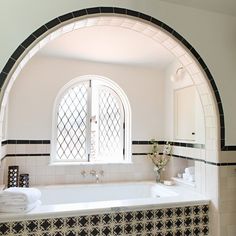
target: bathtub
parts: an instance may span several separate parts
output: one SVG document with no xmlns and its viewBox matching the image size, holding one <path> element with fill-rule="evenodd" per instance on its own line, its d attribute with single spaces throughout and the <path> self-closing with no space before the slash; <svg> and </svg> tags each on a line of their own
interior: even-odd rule
<svg viewBox="0 0 236 236">
<path fill-rule="evenodd" d="M 142 199 L 152 199 L 170 197 L 174 197 L 178 196 L 178 193 L 169 189 L 162 185 L 160 185 L 150 182 L 146 182 L 137 183 L 124 183 L 102 184 L 78 185 L 65 185 L 41 187 L 39 188 L 42 194 L 41 200 L 43 205 L 60 204 L 85 203 L 93 202 L 97 202 L 104 201 L 102 202 L 119 201 L 134 201 Z"/>
<path fill-rule="evenodd" d="M 101 236 L 128 235 L 126 236 L 137 235 L 208 235 L 209 229 L 209 200 L 202 195 L 188 188 L 179 185 L 169 186 L 152 182 L 131 182 L 127 183 L 82 184 L 76 185 L 40 186 L 39 189 L 42 193 L 42 204 L 26 214 L 0 214 L 0 235 L 5 235 L 7 236 L 16 235 L 20 236 L 29 235 L 48 235 L 56 235 L 85 236 L 94 235 Z"/>
<path fill-rule="evenodd" d="M 37 188 L 41 191 L 42 195 L 41 200 L 42 204 L 26 214 L 0 214 L 0 222 L 8 220 L 20 219 L 24 220 L 27 219 L 59 216 L 62 217 L 95 214 L 112 213 L 122 211 L 130 211 L 161 208 L 168 207 L 199 205 L 209 204 L 209 199 L 202 195 L 192 190 L 182 186 L 177 185 L 171 186 L 167 186 L 153 182 L 129 182 L 125 183 L 115 183 L 93 184 L 60 185 L 48 186 L 38 186 Z"/>
</svg>

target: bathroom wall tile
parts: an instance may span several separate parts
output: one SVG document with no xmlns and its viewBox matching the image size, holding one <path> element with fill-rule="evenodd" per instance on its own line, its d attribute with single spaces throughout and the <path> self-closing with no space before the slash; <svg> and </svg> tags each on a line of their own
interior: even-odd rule
<svg viewBox="0 0 236 236">
<path fill-rule="evenodd" d="M 39 144 L 27 144 L 26 147 L 26 154 L 32 154 L 36 153 L 37 145 Z"/>
<path fill-rule="evenodd" d="M 236 151 L 221 151 L 220 154 L 220 162 L 224 163 L 228 163 L 232 162 L 235 163 L 236 161 Z M 236 166 L 233 168 L 236 169 Z"/>
<path fill-rule="evenodd" d="M 24 144 L 19 144 L 15 145 L 15 153 L 20 154 L 25 154 L 26 152 L 26 145 Z"/>
<path fill-rule="evenodd" d="M 7 147 L 7 153 L 10 154 L 15 154 L 16 152 L 16 145 L 14 144 L 8 144 Z"/>
</svg>

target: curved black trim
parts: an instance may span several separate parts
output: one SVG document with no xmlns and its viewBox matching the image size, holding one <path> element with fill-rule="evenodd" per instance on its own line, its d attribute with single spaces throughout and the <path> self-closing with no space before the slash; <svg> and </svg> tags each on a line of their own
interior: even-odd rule
<svg viewBox="0 0 236 236">
<path fill-rule="evenodd" d="M 220 128 L 221 146 L 221 150 L 227 151 L 230 150 L 236 150 L 236 146 L 225 146 L 225 131 L 224 116 L 223 107 L 218 89 L 212 75 L 211 75 L 210 71 L 203 60 L 195 49 L 191 45 L 191 44 L 178 33 L 170 27 L 164 23 L 150 16 L 133 10 L 115 7 L 94 7 L 92 8 L 82 9 L 77 11 L 71 12 L 55 18 L 39 28 L 35 31 L 26 39 L 18 47 L 11 56 L 0 74 L 0 89 L 2 88 L 3 84 L 16 61 L 23 53 L 27 47 L 28 47 L 39 37 L 49 30 L 63 22 L 70 20 L 74 18 L 78 18 L 82 16 L 96 14 L 111 14 L 109 13 L 128 15 L 134 17 L 139 18 L 145 21 L 150 22 L 166 31 L 171 34 L 182 44 L 191 52 L 192 56 L 196 58 L 202 68 L 205 72 L 214 92 L 216 100 L 218 105 L 218 109 L 220 117 Z"/>
</svg>

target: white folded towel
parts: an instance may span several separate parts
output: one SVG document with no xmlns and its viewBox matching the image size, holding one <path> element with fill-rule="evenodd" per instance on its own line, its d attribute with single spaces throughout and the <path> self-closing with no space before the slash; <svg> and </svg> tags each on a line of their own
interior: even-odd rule
<svg viewBox="0 0 236 236">
<path fill-rule="evenodd" d="M 24 204 L 29 204 L 34 203 L 38 200 L 39 200 L 41 196 L 41 192 L 38 189 L 34 188 L 26 188 L 16 187 L 12 187 L 7 189 L 6 189 L 0 193 L 0 203 L 6 203 L 11 205 Z"/>
<path fill-rule="evenodd" d="M 30 204 L 15 205 L 9 204 L 11 205 L 7 204 L 0 204 L 0 212 L 9 213 L 25 213 L 30 211 L 41 204 L 41 202 L 42 201 L 38 200 L 37 201 Z"/>
</svg>

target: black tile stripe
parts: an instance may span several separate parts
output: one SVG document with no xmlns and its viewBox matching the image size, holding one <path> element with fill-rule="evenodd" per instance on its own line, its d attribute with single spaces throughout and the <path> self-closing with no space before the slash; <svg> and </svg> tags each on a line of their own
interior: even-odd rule
<svg viewBox="0 0 236 236">
<path fill-rule="evenodd" d="M 17 156 L 50 156 L 50 153 L 34 153 L 32 154 L 8 154 L 3 157 Z"/>
<path fill-rule="evenodd" d="M 160 140 L 162 141 L 157 141 L 159 145 L 163 145 L 167 143 L 167 142 L 171 145 L 176 146 L 180 146 L 184 147 L 193 148 L 204 149 L 205 147 L 205 145 L 204 144 L 192 143 L 175 142 L 171 141 L 166 141 Z M 132 141 L 132 145 L 150 145 L 153 143 L 150 141 Z"/>
<path fill-rule="evenodd" d="M 218 103 L 218 109 L 221 117 L 220 122 L 220 127 L 224 128 L 224 115 L 223 108 L 219 92 L 216 84 L 209 70 L 204 61 L 200 56 L 196 50 L 191 46 L 191 44 L 178 33 L 165 23 L 158 20 L 146 14 L 129 9 L 114 7 L 91 7 L 93 8 L 83 9 L 65 14 L 54 19 L 50 21 L 35 31 L 17 48 L 8 61 L 0 74 L 0 86 L 1 88 L 8 74 L 14 65 L 17 59 L 23 54 L 24 50 L 34 42 L 36 38 L 41 36 L 48 30 L 58 25 L 62 22 L 66 21 L 73 18 L 78 18 L 85 15 L 91 15 L 96 13 L 109 14 L 111 13 L 116 14 L 122 14 L 127 15 L 141 19 L 152 23 L 157 26 L 162 28 L 171 34 L 182 44 L 190 51 L 193 57 L 195 57 L 204 71 L 213 89 L 216 99 Z M 226 148 L 229 146 L 225 146 L 225 130 L 226 129 L 221 129 L 221 150 L 228 151 L 232 150 L 236 150 L 236 145 L 230 146 L 230 148 Z"/>
<path fill-rule="evenodd" d="M 2 146 L 6 145 L 7 144 L 50 144 L 50 140 L 5 140 L 3 141 L 2 142 Z"/>
</svg>

